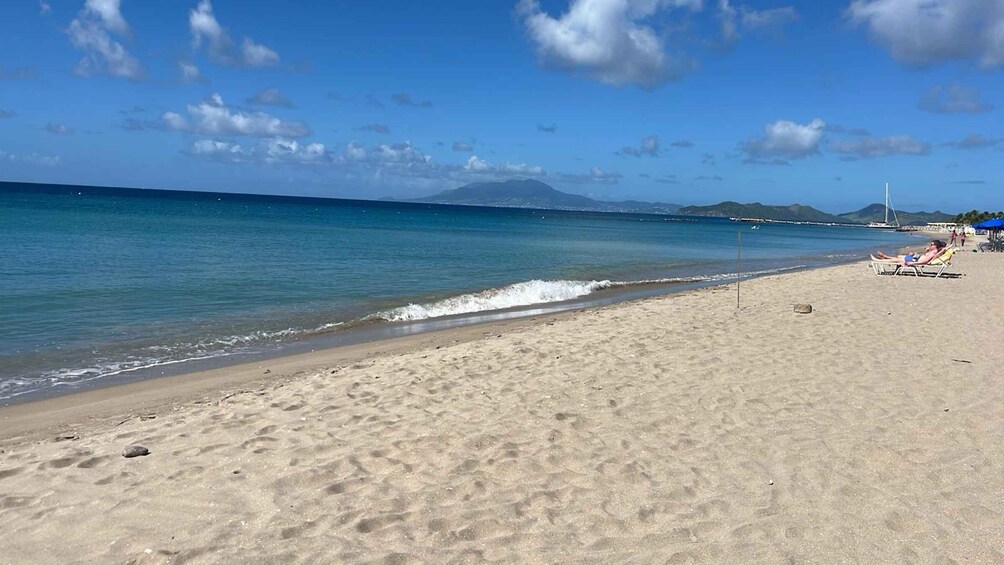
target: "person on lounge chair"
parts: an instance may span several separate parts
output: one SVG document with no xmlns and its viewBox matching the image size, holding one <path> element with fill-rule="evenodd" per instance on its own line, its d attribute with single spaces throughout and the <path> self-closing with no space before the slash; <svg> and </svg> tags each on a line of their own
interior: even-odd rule
<svg viewBox="0 0 1004 565">
<path fill-rule="evenodd" d="M 932 240 L 921 254 L 909 253 L 905 255 L 891 256 L 879 251 L 875 254 L 871 256 L 872 261 L 877 262 L 883 262 L 901 264 L 905 266 L 924 265 L 929 263 L 940 255 L 944 250 L 945 246 L 944 242 L 937 240 Z"/>
</svg>

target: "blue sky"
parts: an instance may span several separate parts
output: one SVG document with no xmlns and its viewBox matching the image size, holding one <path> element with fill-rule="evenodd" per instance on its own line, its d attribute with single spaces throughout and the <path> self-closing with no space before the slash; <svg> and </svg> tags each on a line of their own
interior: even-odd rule
<svg viewBox="0 0 1004 565">
<path fill-rule="evenodd" d="M 565 191 L 607 200 L 635 199 L 697 205 L 727 200 L 810 204 L 832 212 L 849 211 L 880 200 L 887 180 L 898 209 L 1004 209 L 1004 123 L 999 116 L 1004 88 L 1004 0 L 857 0 L 798 2 L 758 0 L 621 0 L 327 3 L 242 1 L 14 0 L 5 3 L 0 21 L 0 180 L 367 198 L 422 196 L 471 182 L 534 177 Z"/>
</svg>

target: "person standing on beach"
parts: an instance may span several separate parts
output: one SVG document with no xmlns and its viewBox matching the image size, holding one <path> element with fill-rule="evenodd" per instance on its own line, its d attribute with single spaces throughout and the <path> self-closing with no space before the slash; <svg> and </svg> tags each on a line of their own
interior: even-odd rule
<svg viewBox="0 0 1004 565">
<path fill-rule="evenodd" d="M 957 236 L 957 234 L 956 229 L 953 228 L 951 232 L 949 246 L 954 246 L 956 242 Z"/>
<path fill-rule="evenodd" d="M 959 236 L 960 243 L 960 247 L 964 248 L 966 239 L 966 233 L 964 229 Z"/>
</svg>

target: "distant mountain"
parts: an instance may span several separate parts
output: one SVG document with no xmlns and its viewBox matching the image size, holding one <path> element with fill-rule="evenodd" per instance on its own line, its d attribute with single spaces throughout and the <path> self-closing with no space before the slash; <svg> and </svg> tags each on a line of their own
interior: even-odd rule
<svg viewBox="0 0 1004 565">
<path fill-rule="evenodd" d="M 793 221 L 831 223 L 846 223 L 850 220 L 826 213 L 812 207 L 796 204 L 785 206 L 766 205 L 759 203 L 744 204 L 731 201 L 727 201 L 718 204 L 706 206 L 690 206 L 680 208 L 677 213 L 684 215 L 753 218 L 786 221 Z"/>
<path fill-rule="evenodd" d="M 897 211 L 896 215 L 901 225 L 924 225 L 931 222 L 948 222 L 953 220 L 954 216 L 939 211 L 931 212 L 911 212 Z M 865 207 L 857 211 L 840 214 L 838 216 L 846 221 L 861 223 L 880 222 L 884 221 L 885 213 L 885 204 L 877 203 Z M 893 218 L 892 213 L 890 213 L 890 223 Z"/>
<path fill-rule="evenodd" d="M 542 182 L 527 179 L 496 182 L 473 183 L 426 197 L 407 200 L 411 202 L 477 206 L 552 209 L 615 212 L 653 213 L 668 214 L 675 213 L 681 206 L 674 204 L 631 201 L 617 202 L 599 201 L 583 196 L 561 192 Z"/>
</svg>

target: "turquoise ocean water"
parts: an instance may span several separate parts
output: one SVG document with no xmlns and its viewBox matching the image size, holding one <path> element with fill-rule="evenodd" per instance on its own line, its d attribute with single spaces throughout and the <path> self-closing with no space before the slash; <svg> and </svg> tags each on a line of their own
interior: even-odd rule
<svg viewBox="0 0 1004 565">
<path fill-rule="evenodd" d="M 762 273 L 842 262 L 876 248 L 896 248 L 912 241 L 909 235 L 862 228 L 790 225 L 751 226 L 726 220 L 642 215 L 463 207 L 385 202 L 334 200 L 0 183 L 0 402 L 78 390 L 90 386 L 181 371 L 208 360 L 233 362 L 284 351 L 313 340 L 378 328 L 423 328 L 433 320 L 455 320 L 481 313 L 534 306 L 548 308 L 604 294 L 626 296 L 641 287 L 666 292 L 690 284 L 729 280 L 735 273 L 737 231 L 742 233 L 744 271 Z"/>
</svg>

